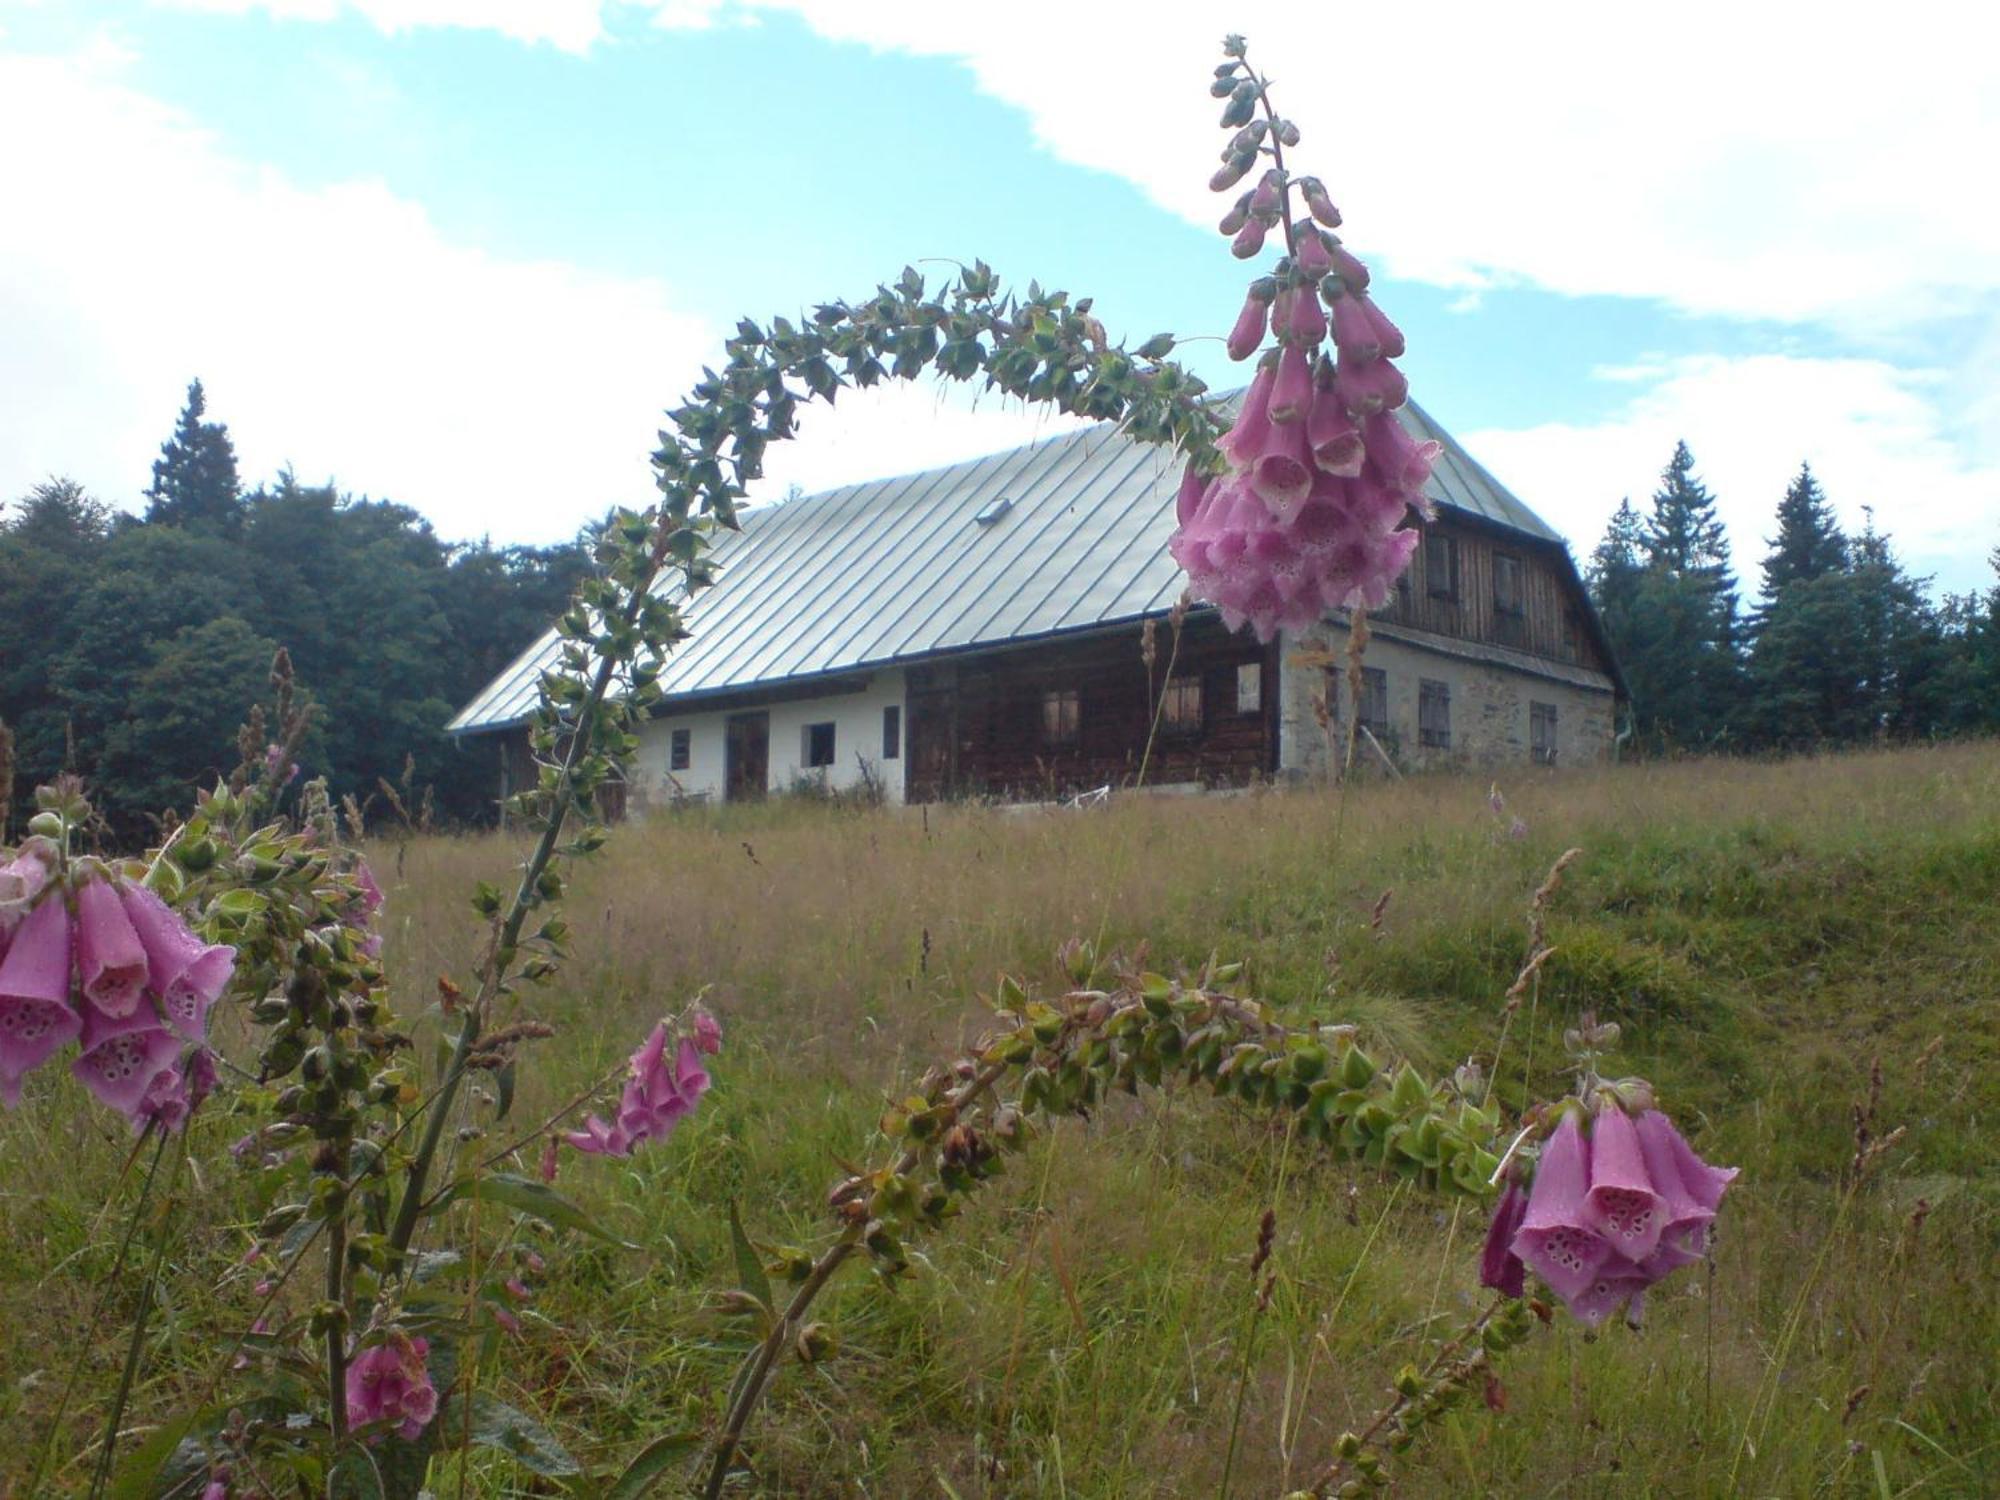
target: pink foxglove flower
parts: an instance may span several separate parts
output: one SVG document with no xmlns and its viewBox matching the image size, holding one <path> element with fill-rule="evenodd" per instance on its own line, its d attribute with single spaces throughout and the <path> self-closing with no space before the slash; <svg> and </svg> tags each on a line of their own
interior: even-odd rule
<svg viewBox="0 0 2000 1500">
<path fill-rule="evenodd" d="M 125 1017 L 139 1008 L 149 977 L 148 956 L 113 885 L 108 879 L 86 878 L 76 890 L 77 922 L 77 958 L 84 998 L 107 1017 Z"/>
<path fill-rule="evenodd" d="M 9 862 L 0 865 L 0 954 L 4 954 L 11 934 L 20 924 L 49 882 L 57 862 L 56 846 L 48 838 L 36 836 L 24 842 Z"/>
<path fill-rule="evenodd" d="M 1589 1148 L 1573 1110 L 1566 1112 L 1540 1155 L 1523 1222 L 1513 1242 L 1513 1252 L 1574 1310 L 1575 1302 L 1590 1288 L 1598 1270 L 1611 1255 L 1611 1247 L 1582 1218 L 1589 1187 Z"/>
<path fill-rule="evenodd" d="M 77 1035 L 82 1021 L 70 1004 L 72 943 L 71 922 L 61 889 L 48 890 L 20 925 L 0 962 L 0 1100 L 11 1106 L 18 1104 L 22 1078 Z"/>
<path fill-rule="evenodd" d="M 1267 410 L 1270 423 L 1283 425 L 1302 422 L 1311 406 L 1313 391 L 1310 360 L 1304 349 L 1297 344 L 1288 344 L 1281 352 Z"/>
<path fill-rule="evenodd" d="M 1265 290 L 1265 282 L 1253 283 L 1227 341 L 1227 350 L 1231 359 L 1240 361 L 1253 355 L 1261 345 L 1271 321 L 1272 297 Z"/>
<path fill-rule="evenodd" d="M 235 950 L 227 946 L 204 944 L 156 893 L 142 885 L 127 883 L 120 888 L 126 913 L 143 946 L 148 960 L 150 989 L 158 998 L 167 1023 L 184 1038 L 197 1043 L 205 1039 L 208 1011 L 227 986 L 235 965 Z"/>
<path fill-rule="evenodd" d="M 1345 250 L 1308 227 L 1294 261 L 1305 279 L 1279 291 L 1270 318 L 1282 348 L 1262 358 L 1230 429 L 1216 444 L 1226 470 L 1210 476 L 1190 468 L 1182 477 L 1170 553 L 1187 574 L 1192 597 L 1216 605 L 1228 629 L 1250 626 L 1266 642 L 1282 629 L 1306 629 L 1336 610 L 1383 607 L 1415 550 L 1419 535 L 1407 525 L 1412 510 L 1428 517 L 1424 490 L 1438 446 L 1413 439 L 1393 412 L 1407 399 L 1407 382 L 1391 360 L 1403 350 L 1402 336 L 1363 294 L 1367 270 Z M 1333 308 L 1337 361 L 1321 352 L 1327 330 L 1310 275 L 1324 260 L 1341 279 L 1325 283 Z"/>
<path fill-rule="evenodd" d="M 699 1051 L 704 1054 L 713 1055 L 720 1052 L 722 1044 L 722 1030 L 719 1020 L 704 1007 L 697 1006 L 692 1013 L 691 1021 L 693 1038 Z"/>
<path fill-rule="evenodd" d="M 174 1071 L 183 1043 L 147 1006 L 123 1016 L 110 1016 L 86 999 L 83 1006 L 81 1054 L 71 1065 L 72 1074 L 104 1104 L 120 1113 L 137 1128 L 150 1118 L 145 1106 L 157 1080 Z"/>
<path fill-rule="evenodd" d="M 1575 1111 L 1567 1112 L 1542 1154 L 1526 1214 L 1512 1244 L 1513 1251 L 1550 1286 L 1580 1320 L 1594 1325 L 1628 1302 L 1635 1310 L 1645 1290 L 1678 1268 L 1700 1258 L 1717 1203 L 1737 1171 L 1703 1163 L 1662 1112 L 1647 1109 L 1634 1121 L 1615 1100 L 1601 1096 L 1588 1138 L 1582 1134 Z"/>
<path fill-rule="evenodd" d="M 720 1028 L 712 1017 L 706 1017 L 714 1032 L 706 1032 L 699 1019 L 695 1022 L 695 1035 L 681 1038 L 668 1055 L 672 1037 L 665 1022 L 658 1023 L 628 1062 L 628 1076 L 614 1121 L 608 1122 L 594 1114 L 586 1118 L 583 1128 L 564 1137 L 572 1146 L 583 1153 L 624 1157 L 645 1140 L 664 1138 L 693 1110 L 712 1082 L 701 1061 L 705 1038 L 712 1038 L 716 1050 L 720 1045 Z"/>
<path fill-rule="evenodd" d="M 1523 1295 L 1525 1282 L 1523 1261 L 1513 1252 L 1512 1245 L 1527 1212 L 1528 1194 L 1510 1179 L 1496 1205 L 1482 1254 L 1480 1276 L 1481 1284 L 1515 1299 Z"/>
<path fill-rule="evenodd" d="M 427 1369 L 428 1342 L 422 1338 L 411 1338 L 397 1331 L 386 1342 L 361 1350 L 348 1366 L 346 1382 L 347 1423 L 354 1429 L 374 1428 L 373 1441 L 392 1431 L 406 1440 L 415 1440 L 436 1414 L 438 1398 Z"/>
</svg>

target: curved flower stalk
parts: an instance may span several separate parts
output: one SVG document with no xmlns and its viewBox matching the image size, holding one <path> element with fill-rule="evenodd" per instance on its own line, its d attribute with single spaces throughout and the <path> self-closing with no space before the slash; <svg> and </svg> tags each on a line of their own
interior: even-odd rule
<svg viewBox="0 0 2000 1500">
<path fill-rule="evenodd" d="M 1221 470 L 1199 453 L 1187 463 L 1170 550 L 1197 598 L 1215 604 L 1231 630 L 1247 624 L 1267 643 L 1280 628 L 1303 629 L 1333 610 L 1380 608 L 1408 564 L 1419 536 L 1405 521 L 1430 514 L 1424 490 L 1439 445 L 1414 440 L 1394 414 L 1407 398 L 1407 382 L 1393 362 L 1405 353 L 1404 336 L 1370 299 L 1368 270 L 1333 233 L 1343 221 L 1318 179 L 1290 173 L 1284 151 L 1299 140 L 1296 126 L 1275 113 L 1266 81 L 1249 69 L 1241 37 L 1232 37 L 1213 92 L 1228 99 L 1221 123 L 1235 130 L 1211 187 L 1227 191 L 1261 162 L 1269 162 L 1254 188 L 1240 196 L 1220 225 L 1240 257 L 1255 256 L 1271 230 L 1281 230 L 1283 252 L 1273 271 L 1254 280 L 1227 343 L 1231 358 L 1259 361 L 1229 433 L 1218 442 Z"/>
<path fill-rule="evenodd" d="M 831 1336 L 806 1316 L 819 1293 L 846 1261 L 861 1256 L 885 1279 L 909 1270 L 908 1239 L 943 1228 L 960 1212 L 964 1198 L 1000 1171 L 1003 1157 L 1027 1144 L 1036 1119 L 1084 1112 L 1106 1095 L 1176 1082 L 1207 1084 L 1214 1093 L 1290 1115 L 1300 1133 L 1341 1156 L 1400 1174 L 1432 1189 L 1483 1197 L 1497 1162 L 1492 1150 L 1498 1119 L 1448 1083 L 1430 1084 L 1406 1064 L 1385 1068 L 1362 1048 L 1352 1027 L 1289 1028 L 1278 1023 L 1266 1003 L 1228 991 L 1239 965 L 1216 966 L 1186 981 L 1130 971 L 1107 977 L 1088 944 L 1072 943 L 1065 952 L 1072 988 L 1045 998 L 1032 997 L 1014 980 L 1002 981 L 992 1030 L 966 1055 L 925 1075 L 917 1091 L 883 1117 L 880 1128 L 894 1158 L 835 1187 L 828 1201 L 840 1231 L 820 1253 L 777 1247 L 771 1268 L 796 1288 L 781 1309 L 767 1286 L 745 1285 L 731 1303 L 761 1324 L 764 1334 L 739 1373 L 721 1433 L 710 1449 L 704 1495 L 722 1495 L 750 1416 L 786 1351 L 816 1359 Z"/>
</svg>

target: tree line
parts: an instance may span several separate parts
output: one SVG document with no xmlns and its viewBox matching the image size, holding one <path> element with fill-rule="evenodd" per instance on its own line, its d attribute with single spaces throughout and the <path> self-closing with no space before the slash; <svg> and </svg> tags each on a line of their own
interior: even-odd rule
<svg viewBox="0 0 2000 1500">
<path fill-rule="evenodd" d="M 486 816 L 497 780 L 490 739 L 456 745 L 442 731 L 452 712 L 527 646 L 559 613 L 591 561 L 585 539 L 543 548 L 443 541 L 413 508 L 301 483 L 291 472 L 246 491 L 226 425 L 208 419 L 198 380 L 155 464 L 142 515 L 124 513 L 66 478 L 52 478 L 0 509 L 0 723 L 10 744 L 16 814 L 33 786 L 67 769 L 86 777 L 94 802 L 115 825 L 134 827 L 235 763 L 237 730 L 252 705 L 267 699 L 273 658 L 281 646 L 321 708 L 300 757 L 308 775 L 326 775 L 334 793 L 368 800 L 385 780 L 429 789 L 440 819 L 465 822 Z"/>
<path fill-rule="evenodd" d="M 1641 749 L 1793 750 L 2000 730 L 2000 583 L 1981 592 L 1931 597 L 1928 581 L 1908 574 L 1871 513 L 1859 535 L 1846 532 L 1807 462 L 1779 500 L 1756 601 L 1745 608 L 1714 497 L 1697 475 L 1688 445 L 1679 443 L 1645 512 L 1622 500 L 1586 568 L 1589 587 L 1630 688 L 1631 726 Z M 1991 556 L 2000 574 L 2000 547 Z"/>
</svg>

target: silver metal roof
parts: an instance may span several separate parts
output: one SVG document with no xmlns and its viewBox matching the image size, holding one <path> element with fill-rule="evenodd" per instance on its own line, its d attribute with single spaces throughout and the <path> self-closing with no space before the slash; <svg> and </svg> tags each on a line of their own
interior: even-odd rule
<svg viewBox="0 0 2000 1500">
<path fill-rule="evenodd" d="M 686 605 L 687 639 L 668 660 L 660 683 L 669 697 L 683 697 L 906 662 L 970 647 L 1018 641 L 1164 613 L 1181 593 L 1183 576 L 1168 554 L 1179 471 L 1167 450 L 1125 438 L 1106 423 L 985 458 L 746 510 L 738 533 L 722 533 L 711 553 L 719 580 Z M 1444 445 L 1428 489 L 1436 503 L 1548 541 L 1563 539 L 1481 467 L 1412 402 L 1401 413 L 1412 433 Z M 557 636 L 550 630 L 464 707 L 447 727 L 453 733 L 482 733 L 520 723 L 533 707 L 538 676 L 557 656 Z"/>
</svg>

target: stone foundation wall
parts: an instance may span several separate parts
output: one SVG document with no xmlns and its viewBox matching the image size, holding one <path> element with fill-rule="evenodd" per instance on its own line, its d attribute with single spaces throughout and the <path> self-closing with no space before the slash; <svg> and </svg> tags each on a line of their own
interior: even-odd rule
<svg viewBox="0 0 2000 1500">
<path fill-rule="evenodd" d="M 1497 768 L 1532 764 L 1532 704 L 1552 705 L 1556 713 L 1555 766 L 1585 765 L 1609 756 L 1614 734 L 1615 693 L 1609 680 L 1587 670 L 1551 663 L 1546 672 L 1530 659 L 1483 658 L 1460 642 L 1428 642 L 1412 633 L 1376 629 L 1367 646 L 1363 664 L 1386 674 L 1389 729 L 1381 743 L 1400 769 Z M 1328 665 L 1341 677 L 1340 709 L 1346 711 L 1345 669 L 1348 635 L 1345 626 L 1329 624 L 1283 639 L 1280 672 L 1280 765 L 1285 771 L 1323 776 L 1329 763 L 1329 736 L 1319 720 Z M 1424 746 L 1419 733 L 1420 684 L 1426 680 L 1443 683 L 1448 691 L 1450 747 Z M 1357 762 L 1377 763 L 1364 743 L 1357 751 Z M 1345 721 L 1336 730 L 1344 747 Z"/>
</svg>

